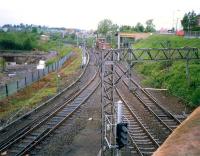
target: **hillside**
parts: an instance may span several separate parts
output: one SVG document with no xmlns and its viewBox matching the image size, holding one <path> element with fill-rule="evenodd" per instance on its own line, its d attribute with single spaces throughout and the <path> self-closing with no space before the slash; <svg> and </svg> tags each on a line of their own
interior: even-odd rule
<svg viewBox="0 0 200 156">
<path fill-rule="evenodd" d="M 200 104 L 200 61 L 190 61 L 189 64 L 190 78 L 189 82 L 186 78 L 186 63 L 183 61 L 175 61 L 173 62 L 169 62 L 149 63 L 137 64 L 136 67 L 137 71 L 145 76 L 146 79 L 142 82 L 146 85 L 149 85 L 153 87 L 160 88 L 167 88 L 169 93 L 170 93 L 183 99 L 188 106 L 193 108 L 199 106 Z M 176 48 L 189 46 L 190 47 L 196 47 L 200 48 L 200 39 L 188 39 L 181 37 L 170 35 L 153 35 L 148 38 L 143 40 L 139 41 L 132 46 L 135 48 L 158 48 L 167 47 Z"/>
<path fill-rule="evenodd" d="M 141 40 L 135 44 L 134 43 L 134 48 L 162 48 L 161 43 L 166 44 L 168 42 L 171 48 L 185 47 L 187 46 L 200 48 L 200 39 L 188 39 L 186 38 L 173 35 L 152 35 L 146 39 L 142 40 Z"/>
</svg>

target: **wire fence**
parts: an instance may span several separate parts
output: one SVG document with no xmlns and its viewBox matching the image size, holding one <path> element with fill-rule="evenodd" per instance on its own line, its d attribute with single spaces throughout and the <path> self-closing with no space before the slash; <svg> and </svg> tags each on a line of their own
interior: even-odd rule
<svg viewBox="0 0 200 156">
<path fill-rule="evenodd" d="M 184 37 L 187 38 L 200 38 L 200 31 L 187 31 L 186 33 L 185 31 Z"/>
<path fill-rule="evenodd" d="M 26 87 L 34 82 L 35 82 L 41 79 L 49 73 L 57 70 L 61 68 L 66 61 L 73 55 L 73 52 L 70 52 L 70 53 L 63 57 L 58 61 L 45 67 L 44 69 L 40 70 L 38 70 L 36 69 L 31 72 L 28 72 L 25 76 L 24 78 L 10 82 L 4 85 L 1 85 L 0 88 L 0 99 L 4 98 L 13 94 L 14 93 L 18 92 L 17 91 Z"/>
</svg>

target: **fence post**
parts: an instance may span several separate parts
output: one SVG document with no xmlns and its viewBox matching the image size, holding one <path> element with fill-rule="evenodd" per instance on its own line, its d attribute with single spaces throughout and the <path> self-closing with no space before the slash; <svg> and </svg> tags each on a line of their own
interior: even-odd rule
<svg viewBox="0 0 200 156">
<path fill-rule="evenodd" d="M 19 90 L 19 83 L 17 79 L 17 90 Z"/>
<path fill-rule="evenodd" d="M 39 69 L 38 71 L 38 81 L 40 77 L 39 74 Z"/>
<path fill-rule="evenodd" d="M 43 70 L 43 77 L 45 75 L 44 68 Z"/>
<path fill-rule="evenodd" d="M 8 98 L 8 86 L 9 85 L 5 84 L 6 90 L 6 95 Z"/>
<path fill-rule="evenodd" d="M 34 81 L 33 78 L 33 72 L 31 72 L 32 76 L 32 83 Z"/>
<path fill-rule="evenodd" d="M 25 75 L 25 86 L 27 86 L 27 80 Z"/>
<path fill-rule="evenodd" d="M 49 72 L 49 65 L 47 66 L 48 70 L 48 74 Z"/>
</svg>

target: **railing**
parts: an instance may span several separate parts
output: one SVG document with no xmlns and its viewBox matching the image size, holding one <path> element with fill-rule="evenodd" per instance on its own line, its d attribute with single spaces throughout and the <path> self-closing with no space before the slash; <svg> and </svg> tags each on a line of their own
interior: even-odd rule
<svg viewBox="0 0 200 156">
<path fill-rule="evenodd" d="M 0 99 L 5 98 L 7 96 L 13 95 L 12 94 L 17 92 L 17 91 L 26 87 L 34 82 L 35 82 L 39 80 L 45 76 L 49 73 L 61 68 L 66 61 L 74 54 L 72 52 L 63 57 L 58 61 L 45 67 L 43 70 L 39 70 L 35 69 L 34 71 L 27 73 L 25 77 L 20 79 L 16 81 L 11 82 L 0 86 Z"/>
<path fill-rule="evenodd" d="M 200 38 L 200 31 L 187 31 L 189 32 L 185 32 L 184 37 L 187 38 Z"/>
</svg>

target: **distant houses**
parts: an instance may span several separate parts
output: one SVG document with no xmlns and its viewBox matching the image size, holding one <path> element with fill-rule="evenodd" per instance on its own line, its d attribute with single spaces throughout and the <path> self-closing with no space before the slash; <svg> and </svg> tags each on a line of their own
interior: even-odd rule
<svg viewBox="0 0 200 156">
<path fill-rule="evenodd" d="M 40 36 L 40 39 L 45 42 L 47 42 L 48 41 L 50 37 L 48 35 L 44 35 L 44 34 Z"/>
</svg>

